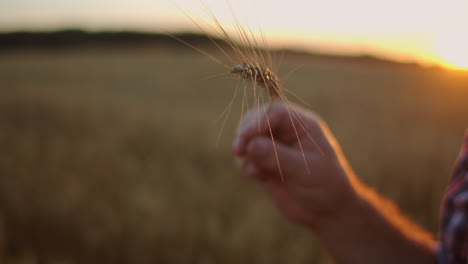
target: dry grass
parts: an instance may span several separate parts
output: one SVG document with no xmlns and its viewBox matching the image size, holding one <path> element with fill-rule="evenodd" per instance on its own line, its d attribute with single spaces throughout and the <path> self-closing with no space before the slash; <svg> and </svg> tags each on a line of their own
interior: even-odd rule
<svg viewBox="0 0 468 264">
<path fill-rule="evenodd" d="M 219 148 L 214 145 L 219 128 L 213 123 L 229 101 L 236 81 L 221 78 L 203 79 L 219 73 L 219 68 L 205 57 L 189 52 L 176 54 L 153 50 L 88 50 L 55 52 L 33 51 L 0 55 L 0 207 L 0 259 L 2 263 L 304 263 L 318 263 L 323 256 L 310 234 L 291 226 L 281 218 L 260 190 L 232 169 L 230 143 L 238 116 L 234 115 L 227 124 Z M 418 69 L 379 68 L 363 65 L 320 63 L 298 58 L 285 58 L 285 72 L 302 63 L 302 69 L 286 82 L 286 87 L 298 94 L 329 123 L 357 172 L 367 182 L 396 201 L 404 211 L 429 230 L 436 233 L 439 202 L 468 122 L 468 74 Z"/>
</svg>

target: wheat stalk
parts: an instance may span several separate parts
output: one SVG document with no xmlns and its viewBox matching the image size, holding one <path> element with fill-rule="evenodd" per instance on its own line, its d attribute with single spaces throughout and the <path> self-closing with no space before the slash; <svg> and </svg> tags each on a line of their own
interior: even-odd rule
<svg viewBox="0 0 468 264">
<path fill-rule="evenodd" d="M 240 84 L 236 87 L 233 98 L 221 115 L 225 115 L 220 135 L 231 109 L 234 99 L 238 96 L 239 90 L 244 89 L 244 95 L 242 101 L 241 119 L 243 114 L 244 108 L 247 104 L 245 100 L 246 87 L 251 86 L 254 97 L 254 107 L 258 107 L 262 104 L 268 127 L 281 180 L 285 181 L 282 171 L 276 147 L 275 139 L 268 116 L 271 107 L 274 100 L 280 100 L 285 103 L 291 123 L 298 141 L 298 145 L 302 154 L 307 171 L 310 175 L 310 172 L 304 152 L 303 145 L 299 137 L 298 128 L 301 128 L 317 148 L 321 151 L 311 136 L 307 131 L 303 119 L 289 107 L 290 103 L 285 94 L 286 92 L 301 99 L 291 92 L 285 89 L 282 85 L 279 77 L 276 73 L 279 67 L 273 65 L 276 60 L 271 54 L 264 33 L 260 30 L 259 37 L 256 37 L 252 29 L 242 25 L 228 2 L 232 17 L 235 22 L 235 32 L 231 33 L 225 28 L 220 21 L 210 9 L 208 5 L 204 0 L 199 0 L 213 25 L 207 24 L 206 27 L 217 34 L 228 45 L 228 51 L 223 47 L 209 34 L 208 30 L 180 7 L 179 10 L 200 30 L 205 34 L 215 46 L 224 56 L 227 61 L 223 61 L 219 58 L 202 49 L 191 44 L 171 34 L 168 34 L 192 48 L 205 55 L 217 63 L 222 65 L 232 73 L 240 78 Z M 259 85 L 268 96 L 266 103 L 263 94 L 257 90 Z M 239 40 L 240 44 L 233 39 L 234 34 Z M 299 123 L 299 127 L 295 126 Z"/>
</svg>

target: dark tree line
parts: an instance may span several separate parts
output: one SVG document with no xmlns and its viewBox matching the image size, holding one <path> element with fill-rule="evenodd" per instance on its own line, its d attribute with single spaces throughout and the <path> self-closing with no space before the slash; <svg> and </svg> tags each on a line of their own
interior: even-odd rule
<svg viewBox="0 0 468 264">
<path fill-rule="evenodd" d="M 143 44 L 159 45 L 163 44 L 182 47 L 186 45 L 165 34 L 157 33 L 145 33 L 125 31 L 115 32 L 89 32 L 81 30 L 62 30 L 64 31 L 44 32 L 16 32 L 0 33 L 0 49 L 35 48 L 55 48 L 79 46 L 112 45 L 145 45 Z M 176 37 L 194 45 L 203 45 L 209 42 L 208 38 L 204 35 L 191 33 L 176 34 Z"/>
</svg>

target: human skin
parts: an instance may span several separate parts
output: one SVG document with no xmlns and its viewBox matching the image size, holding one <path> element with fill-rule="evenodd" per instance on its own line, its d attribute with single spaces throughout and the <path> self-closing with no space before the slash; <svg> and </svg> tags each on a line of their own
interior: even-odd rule
<svg viewBox="0 0 468 264">
<path fill-rule="evenodd" d="M 313 232 L 336 263 L 436 263 L 435 242 L 429 234 L 400 213 L 395 205 L 389 200 L 382 197 L 360 181 L 349 165 L 337 141 L 325 123 L 315 114 L 293 105 L 275 101 L 269 108 L 267 116 L 262 108 L 249 112 L 241 122 L 233 146 L 237 163 L 243 174 L 258 182 L 278 208 L 287 218 Z M 274 142 L 270 139 L 273 132 Z"/>
</svg>

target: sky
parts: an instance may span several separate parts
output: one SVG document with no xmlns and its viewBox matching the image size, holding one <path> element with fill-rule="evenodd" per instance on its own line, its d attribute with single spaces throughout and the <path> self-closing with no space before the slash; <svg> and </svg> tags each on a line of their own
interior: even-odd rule
<svg viewBox="0 0 468 264">
<path fill-rule="evenodd" d="M 452 68 L 468 68 L 468 0 L 341 0 L 280 0 L 230 0 L 231 10 L 226 0 L 205 0 L 208 8 L 228 29 L 233 27 L 232 13 L 242 24 L 250 26 L 255 32 L 259 27 L 265 34 L 271 47 L 289 47 L 341 54 L 369 54 L 400 61 L 412 61 L 428 65 L 437 64 Z M 204 11 L 203 0 L 63 0 L 0 0 L 0 31 L 29 30 L 43 30 L 69 28 L 81 28 L 91 30 L 103 30 L 182 31 L 196 28 L 187 15 L 208 29 L 210 20 Z"/>
</svg>

